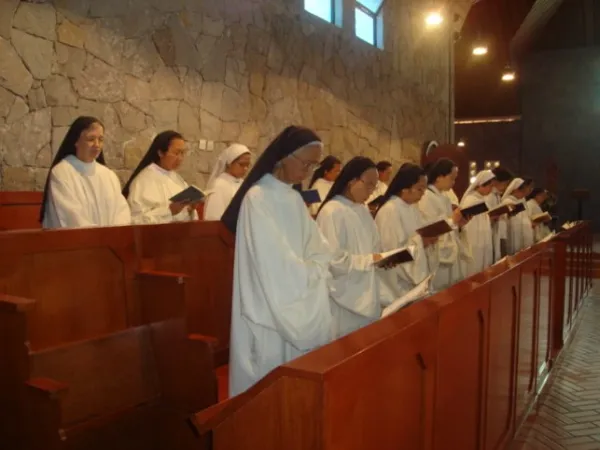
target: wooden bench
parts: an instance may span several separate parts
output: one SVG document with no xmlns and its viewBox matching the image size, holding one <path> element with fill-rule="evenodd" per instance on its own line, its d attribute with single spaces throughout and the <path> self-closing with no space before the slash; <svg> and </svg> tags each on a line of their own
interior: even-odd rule
<svg viewBox="0 0 600 450">
<path fill-rule="evenodd" d="M 571 311 L 572 303 L 579 306 L 589 287 L 589 275 L 584 271 L 587 255 L 573 263 L 572 302 L 555 289 L 567 280 L 565 255 L 560 252 L 561 245 L 582 245 L 588 256 L 589 224 L 582 224 L 569 233 L 563 233 L 552 242 L 539 244 L 441 292 L 276 369 L 245 393 L 197 413 L 190 420 L 199 437 L 212 432 L 214 450 L 237 448 L 352 450 L 414 448 L 444 450 L 449 448 L 495 450 L 508 445 L 543 388 L 564 341 L 556 341 L 557 334 L 568 333 L 563 317 L 554 314 L 560 307 Z"/>
<path fill-rule="evenodd" d="M 30 450 L 79 449 L 83 450 L 106 449 L 207 449 L 207 442 L 194 442 L 185 419 L 194 410 L 216 403 L 216 381 L 212 367 L 212 340 L 202 336 L 186 335 L 184 319 L 170 319 L 140 326 L 82 341 L 36 351 L 29 351 L 25 341 L 27 312 L 36 306 L 34 300 L 3 297 L 0 301 L 0 327 L 3 340 L 0 344 L 3 366 L 1 378 L 5 387 L 13 386 L 11 391 L 3 390 L 3 407 L 11 408 L 11 414 L 3 418 L 4 427 L 9 424 L 13 434 L 5 430 L 7 448 L 22 448 Z"/>
<path fill-rule="evenodd" d="M 38 229 L 42 227 L 39 221 L 39 217 L 42 200 L 42 192 L 23 191 L 11 192 L 2 191 L 0 194 L 0 231 L 20 229 Z"/>
</svg>

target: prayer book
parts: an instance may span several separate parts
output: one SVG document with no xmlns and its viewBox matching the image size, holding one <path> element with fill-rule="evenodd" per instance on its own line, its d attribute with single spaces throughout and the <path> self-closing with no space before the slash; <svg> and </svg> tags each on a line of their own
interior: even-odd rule
<svg viewBox="0 0 600 450">
<path fill-rule="evenodd" d="M 311 205 L 316 203 L 320 203 L 322 200 L 319 194 L 318 190 L 314 189 L 315 190 L 311 190 L 301 191 L 300 194 L 302 196 L 303 200 L 307 205 Z"/>
<path fill-rule="evenodd" d="M 545 237 L 539 241 L 541 243 L 546 242 L 550 240 L 556 236 L 556 233 L 554 232 L 552 232 Z"/>
<path fill-rule="evenodd" d="M 381 268 L 389 266 L 395 266 L 403 263 L 410 262 L 414 260 L 413 256 L 414 252 L 414 246 L 410 246 L 408 247 L 400 248 L 396 249 L 386 252 L 381 253 L 382 259 L 375 263 L 377 267 Z"/>
<path fill-rule="evenodd" d="M 208 193 L 209 192 L 204 192 L 198 188 L 194 186 L 190 186 L 169 199 L 172 203 L 191 203 L 189 204 L 199 203 L 203 201 Z"/>
<path fill-rule="evenodd" d="M 543 213 L 536 215 L 531 218 L 532 223 L 546 223 L 552 221 L 552 216 L 547 212 L 543 212 Z"/>
<path fill-rule="evenodd" d="M 525 204 L 523 203 L 518 203 L 514 205 L 512 210 L 509 214 L 510 217 L 514 217 L 515 216 L 521 212 L 525 211 Z"/>
<path fill-rule="evenodd" d="M 513 209 L 512 205 L 508 204 L 504 204 L 497 207 L 489 211 L 488 214 L 491 218 L 502 216 L 502 215 L 511 213 Z"/>
<path fill-rule="evenodd" d="M 380 195 L 370 202 L 368 204 L 369 207 L 372 208 L 381 206 L 385 197 L 384 195 Z"/>
<path fill-rule="evenodd" d="M 430 286 L 429 286 L 432 275 L 428 275 L 425 279 L 420 282 L 417 286 L 412 289 L 407 293 L 393 302 L 382 311 L 382 318 L 386 317 L 416 301 L 422 298 L 430 293 Z"/>
<path fill-rule="evenodd" d="M 461 212 L 464 218 L 465 217 L 473 217 L 486 212 L 489 210 L 485 202 L 481 202 L 472 206 L 464 208 L 461 208 Z"/>
<path fill-rule="evenodd" d="M 424 238 L 432 238 L 437 237 L 452 231 L 452 227 L 448 223 L 446 220 L 441 220 L 416 230 L 419 235 Z"/>
</svg>

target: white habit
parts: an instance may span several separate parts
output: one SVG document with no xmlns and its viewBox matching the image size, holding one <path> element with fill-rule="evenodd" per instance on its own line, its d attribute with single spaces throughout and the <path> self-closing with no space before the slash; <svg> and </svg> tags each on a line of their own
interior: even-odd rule
<svg viewBox="0 0 600 450">
<path fill-rule="evenodd" d="M 366 202 L 366 204 L 370 203 L 371 202 L 377 198 L 384 195 L 387 191 L 388 185 L 384 182 L 380 180 L 378 180 L 375 190 Z"/>
<path fill-rule="evenodd" d="M 533 227 L 527 209 L 507 219 L 507 253 L 514 254 L 523 249 L 530 247 L 534 242 Z M 511 193 L 523 184 L 524 180 L 520 178 L 515 178 L 508 187 L 502 198 L 502 204 L 525 204 L 524 199 L 516 199 Z"/>
<path fill-rule="evenodd" d="M 507 241 L 507 217 L 504 215 L 496 221 L 492 223 L 492 229 L 494 252 L 494 262 L 498 261 L 502 258 L 501 251 L 501 240 Z M 486 198 L 488 209 L 492 210 L 500 206 L 502 202 L 502 193 L 501 195 L 495 187 L 492 191 Z"/>
<path fill-rule="evenodd" d="M 452 206 L 450 198 L 445 194 L 432 185 L 429 186 L 419 203 L 419 207 L 424 217 L 426 224 L 430 224 L 445 219 L 454 230 L 441 236 L 440 236 L 437 244 L 439 251 L 439 266 L 432 281 L 433 287 L 436 291 L 444 289 L 463 279 L 464 277 L 464 266 L 470 257 L 470 252 L 464 231 L 460 232 L 451 219 L 452 213 Z"/>
<path fill-rule="evenodd" d="M 195 220 L 199 217 L 195 210 L 190 213 L 186 207 L 174 217 L 169 208 L 171 198 L 185 189 L 189 186 L 182 177 L 174 171 L 165 170 L 153 162 L 141 171 L 134 179 L 131 184 L 128 199 L 134 224 L 155 224 Z"/>
<path fill-rule="evenodd" d="M 330 283 L 330 293 L 334 338 L 340 337 L 371 323 L 381 317 L 381 304 L 390 304 L 394 299 L 390 291 L 382 286 L 379 274 L 380 270 L 373 263 L 373 253 L 381 253 L 381 246 L 376 225 L 367 207 L 363 204 L 358 204 L 342 196 L 336 196 L 323 207 L 317 218 L 317 222 L 322 232 L 335 256 L 330 268 L 333 277 Z"/>
<path fill-rule="evenodd" d="M 290 186 L 267 174 L 246 193 L 241 206 L 237 227 L 235 250 L 230 357 L 230 395 L 236 395 L 246 390 L 278 366 L 329 342 L 332 337 L 332 326 L 328 284 L 330 277 L 329 267 L 332 257 L 327 243 L 320 232 L 316 223 L 308 214 L 301 196 Z"/>
<path fill-rule="evenodd" d="M 464 228 L 464 232 L 469 243 L 473 259 L 465 260 L 465 276 L 469 276 L 481 272 L 494 263 L 494 246 L 492 226 L 490 218 L 486 212 L 473 217 Z M 465 208 L 481 203 L 486 203 L 486 196 L 482 196 L 476 189 L 494 178 L 494 174 L 488 170 L 484 170 L 478 174 L 475 180 L 469 187 L 461 200 L 460 207 Z"/>
<path fill-rule="evenodd" d="M 96 162 L 86 163 L 80 160 L 75 155 L 70 155 L 65 158 L 52 169 L 50 174 L 48 198 L 43 224 L 43 228 L 69 228 L 129 225 L 131 221 L 130 210 L 126 200 L 122 194 L 119 180 L 115 173 L 103 165 Z"/>
<path fill-rule="evenodd" d="M 534 241 L 539 242 L 551 233 L 551 232 L 547 225 L 543 223 L 540 223 L 534 227 Z M 544 212 L 537 201 L 533 198 L 527 201 L 526 206 L 530 219 L 540 214 L 543 214 Z"/>
<path fill-rule="evenodd" d="M 250 150 L 245 146 L 241 144 L 232 144 L 221 153 L 214 166 L 211 174 L 207 183 L 207 190 L 212 191 L 208 193 L 204 206 L 203 219 L 207 221 L 219 221 L 240 187 L 243 180 L 235 177 L 226 172 L 228 166 L 244 154 L 249 154 Z"/>
<path fill-rule="evenodd" d="M 400 297 L 408 292 L 416 286 L 431 273 L 435 272 L 438 264 L 437 245 L 430 246 L 426 249 L 423 244 L 422 238 L 415 231 L 425 225 L 422 214 L 417 205 L 410 205 L 394 194 L 379 210 L 375 218 L 375 222 L 378 228 L 383 251 L 389 251 L 410 245 L 415 245 L 414 262 L 400 265 L 384 272 L 382 278 L 395 297 Z"/>
<path fill-rule="evenodd" d="M 318 178 L 310 189 L 312 190 L 316 189 L 318 192 L 321 200 L 325 200 L 330 190 L 334 183 L 323 178 Z M 313 216 L 317 214 L 321 204 L 321 202 L 315 203 L 309 206 L 309 210 L 311 215 Z"/>
</svg>

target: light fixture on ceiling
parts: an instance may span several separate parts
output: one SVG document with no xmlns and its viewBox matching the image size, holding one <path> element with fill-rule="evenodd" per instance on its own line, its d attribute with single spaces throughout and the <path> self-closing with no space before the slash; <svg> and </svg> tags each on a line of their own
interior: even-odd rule
<svg viewBox="0 0 600 450">
<path fill-rule="evenodd" d="M 488 53 L 488 49 L 487 45 L 475 45 L 473 48 L 472 53 L 473 55 L 478 56 L 482 56 L 487 54 Z"/>
<path fill-rule="evenodd" d="M 465 147 L 466 145 L 465 141 L 462 139 L 458 141 L 457 144 L 458 147 Z"/>
<path fill-rule="evenodd" d="M 425 21 L 426 25 L 431 28 L 438 27 L 443 23 L 444 19 L 442 15 L 439 11 L 433 11 L 426 14 Z"/>
<path fill-rule="evenodd" d="M 511 66 L 507 66 L 504 70 L 501 78 L 503 82 L 512 82 L 516 79 L 516 74 L 514 70 L 509 67 Z"/>
</svg>

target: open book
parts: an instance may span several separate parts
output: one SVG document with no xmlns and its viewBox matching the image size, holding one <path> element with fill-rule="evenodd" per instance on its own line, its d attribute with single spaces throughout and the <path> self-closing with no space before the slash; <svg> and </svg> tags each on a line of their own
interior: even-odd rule
<svg viewBox="0 0 600 450">
<path fill-rule="evenodd" d="M 536 215 L 531 218 L 531 222 L 534 223 L 546 223 L 552 221 L 552 217 L 548 212 L 544 212 Z"/>
<path fill-rule="evenodd" d="M 513 209 L 513 205 L 509 204 L 505 204 L 497 207 L 489 211 L 488 214 L 491 218 L 496 217 L 502 216 L 502 215 L 511 213 Z"/>
<path fill-rule="evenodd" d="M 546 242 L 550 240 L 556 236 L 556 233 L 554 232 L 552 232 L 545 237 L 538 242 L 541 243 Z"/>
<path fill-rule="evenodd" d="M 196 187 L 192 185 L 170 198 L 170 202 L 177 203 L 189 203 L 193 204 L 202 202 L 210 192 L 210 191 L 205 192 Z"/>
<path fill-rule="evenodd" d="M 472 206 L 460 209 L 461 213 L 464 217 L 473 217 L 486 212 L 488 211 L 488 208 L 485 202 L 481 202 Z"/>
<path fill-rule="evenodd" d="M 400 264 L 413 261 L 415 248 L 414 246 L 407 246 L 409 247 L 400 248 L 385 252 L 381 253 L 382 259 L 375 263 L 376 267 L 382 268 L 390 265 L 394 266 Z"/>
<path fill-rule="evenodd" d="M 433 275 L 429 275 L 416 286 L 407 293 L 401 297 L 397 299 L 384 309 L 381 317 L 383 318 L 397 311 L 415 301 L 422 298 L 430 293 L 430 281 Z"/>
<path fill-rule="evenodd" d="M 448 223 L 446 220 L 441 220 L 416 230 L 419 235 L 424 238 L 430 238 L 437 237 L 452 231 L 452 227 Z"/>
<path fill-rule="evenodd" d="M 385 196 L 384 195 L 380 195 L 368 203 L 368 206 L 371 208 L 378 208 L 383 202 L 385 198 Z"/>
<path fill-rule="evenodd" d="M 319 194 L 318 190 L 314 189 L 312 190 L 301 191 L 300 194 L 301 195 L 304 202 L 309 206 L 316 203 L 320 203 L 322 200 Z"/>
<path fill-rule="evenodd" d="M 567 223 L 563 224 L 561 228 L 564 230 L 567 230 L 575 226 L 577 224 L 574 222 L 565 222 Z"/>
<path fill-rule="evenodd" d="M 513 217 L 522 212 L 525 211 L 525 204 L 523 203 L 518 203 L 513 205 L 513 209 L 512 210 L 509 214 L 510 217 Z"/>
</svg>

